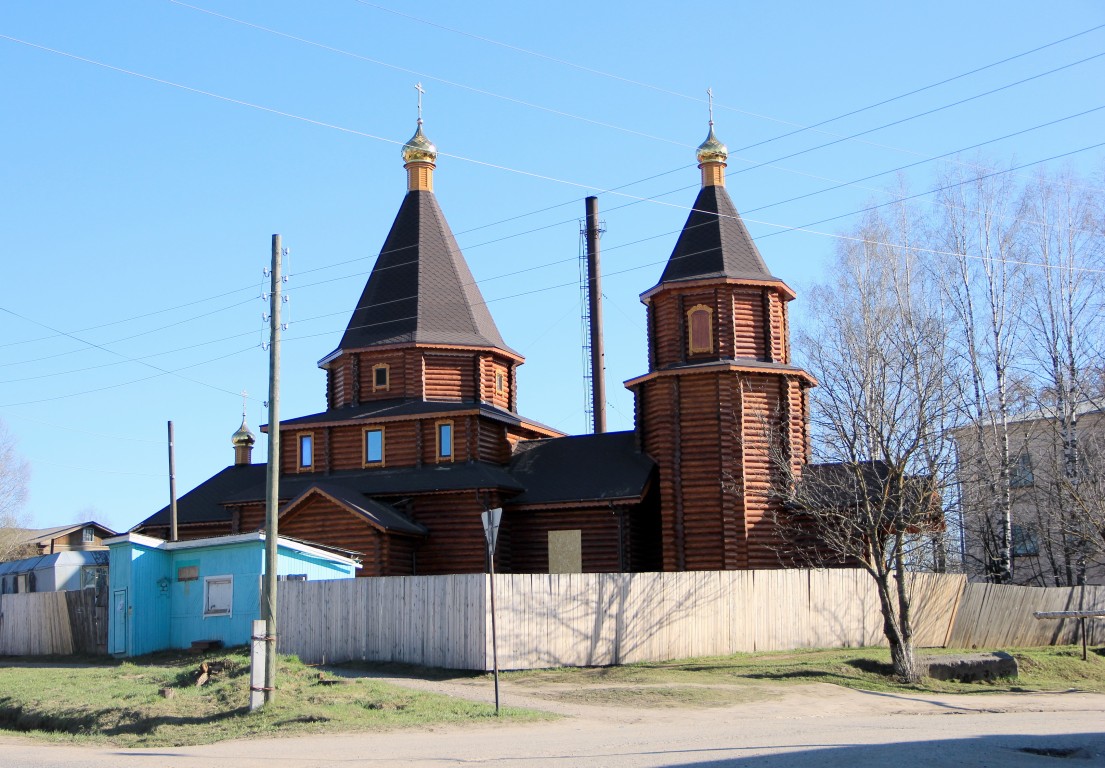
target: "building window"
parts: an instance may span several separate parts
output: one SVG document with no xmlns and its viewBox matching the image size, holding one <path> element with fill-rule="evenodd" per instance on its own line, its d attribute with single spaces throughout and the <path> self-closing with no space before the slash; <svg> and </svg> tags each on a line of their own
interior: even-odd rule
<svg viewBox="0 0 1105 768">
<path fill-rule="evenodd" d="M 387 391 L 389 388 L 389 364 L 378 364 L 373 366 L 372 388 L 374 392 L 379 391 Z"/>
<path fill-rule="evenodd" d="M 1039 553 L 1039 544 L 1037 535 L 1035 530 L 1029 527 L 1016 524 L 1013 524 L 1011 530 L 1011 553 L 1013 557 L 1037 556 Z"/>
<path fill-rule="evenodd" d="M 1032 463 L 1030 455 L 1027 450 L 1020 453 L 1010 469 L 1010 488 L 1022 488 L 1031 487 L 1034 482 Z"/>
<path fill-rule="evenodd" d="M 309 470 L 313 468 L 313 434 L 308 433 L 299 435 L 298 440 L 298 468 L 301 470 Z"/>
<path fill-rule="evenodd" d="M 713 353 L 712 322 L 712 310 L 704 305 L 696 305 L 687 311 L 688 343 L 690 354 L 701 353 Z"/>
<path fill-rule="evenodd" d="M 505 372 L 498 370 L 495 373 L 495 392 L 500 394 L 505 392 Z"/>
<path fill-rule="evenodd" d="M 445 421 L 436 423 L 437 447 L 437 459 L 440 461 L 453 461 L 453 421 Z"/>
<path fill-rule="evenodd" d="M 204 617 L 221 616 L 232 616 L 233 576 L 229 575 L 207 577 L 204 581 Z"/>
<path fill-rule="evenodd" d="M 83 529 L 82 534 L 82 542 L 86 544 L 94 543 L 95 539 L 95 532 L 93 527 L 88 526 Z"/>
<path fill-rule="evenodd" d="M 384 462 L 384 432 L 383 428 L 366 428 L 364 431 L 364 463 L 366 466 L 373 465 L 382 465 Z"/>
</svg>

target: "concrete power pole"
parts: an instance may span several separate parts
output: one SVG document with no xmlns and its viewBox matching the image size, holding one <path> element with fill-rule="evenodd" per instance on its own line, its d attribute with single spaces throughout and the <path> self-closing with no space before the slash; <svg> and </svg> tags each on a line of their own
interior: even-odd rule
<svg viewBox="0 0 1105 768">
<path fill-rule="evenodd" d="M 266 641 L 264 698 L 266 703 L 273 701 L 276 685 L 276 651 L 277 623 L 276 606 L 277 578 L 276 574 L 278 529 L 280 446 L 279 393 L 281 284 L 281 268 L 282 248 L 280 235 L 275 233 L 272 237 L 272 255 L 270 301 L 269 385 L 268 404 L 268 437 L 265 548 L 266 553 L 263 589 L 262 616 L 266 623 Z"/>
<path fill-rule="evenodd" d="M 169 508 L 170 518 L 170 541 L 178 541 L 178 520 L 177 499 L 175 485 L 175 463 L 174 430 L 173 423 L 170 419 L 168 422 L 168 448 L 169 470 L 169 480 L 170 502 Z"/>
</svg>

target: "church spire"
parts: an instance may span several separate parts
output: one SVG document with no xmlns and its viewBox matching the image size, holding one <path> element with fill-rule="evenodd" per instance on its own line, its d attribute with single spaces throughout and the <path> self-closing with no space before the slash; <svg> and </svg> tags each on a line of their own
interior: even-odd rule
<svg viewBox="0 0 1105 768">
<path fill-rule="evenodd" d="M 713 109 L 713 98 L 712 89 L 708 87 L 707 92 L 709 103 L 709 130 L 707 138 L 698 148 L 696 154 L 702 174 L 702 186 L 724 186 L 724 170 L 728 154 L 728 150 L 725 144 L 718 140 L 714 132 Z"/>
<path fill-rule="evenodd" d="M 437 155 L 437 147 L 423 134 L 422 103 L 423 88 L 420 82 L 414 86 L 418 92 L 418 115 L 416 132 L 412 137 L 402 148 L 402 155 L 408 175 L 408 191 L 433 191 L 433 172 Z"/>
</svg>

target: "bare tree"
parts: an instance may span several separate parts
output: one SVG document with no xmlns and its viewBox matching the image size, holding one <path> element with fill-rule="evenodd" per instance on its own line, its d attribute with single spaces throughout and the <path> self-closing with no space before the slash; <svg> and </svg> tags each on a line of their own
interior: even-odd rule
<svg viewBox="0 0 1105 768">
<path fill-rule="evenodd" d="M 954 324 L 950 344 L 958 358 L 960 391 L 957 400 L 960 410 L 958 499 L 959 524 L 973 544 L 962 553 L 966 566 L 998 583 L 1009 582 L 1012 574 L 1012 508 L 1009 424 L 1012 407 L 1010 390 L 1017 386 L 1011 370 L 1021 330 L 1016 305 L 1024 290 L 1024 268 L 1014 256 L 1023 204 L 1008 174 L 972 179 L 965 175 L 963 165 L 957 165 L 942 178 L 939 213 L 933 225 L 932 240 L 935 249 L 944 251 L 944 257 L 930 262 L 926 277 L 936 286 Z"/>
<path fill-rule="evenodd" d="M 0 561 L 15 559 L 33 553 L 33 548 L 28 549 L 24 542 L 27 519 L 24 509 L 27 496 L 27 487 L 29 476 L 29 465 L 16 451 L 14 439 L 0 421 Z"/>
<path fill-rule="evenodd" d="M 1083 187 L 1069 172 L 1052 176 L 1040 174 L 1024 193 L 1030 222 L 1025 226 L 1024 249 L 1027 258 L 1039 265 L 1033 272 L 1024 307 L 1030 341 L 1027 357 L 1040 384 L 1038 405 L 1050 432 L 1037 452 L 1033 494 L 1038 530 L 1051 581 L 1057 585 L 1085 584 L 1088 564 L 1101 552 L 1105 520 L 1093 513 L 1101 506 L 1094 475 L 1100 452 L 1085 450 L 1095 434 L 1082 434 L 1080 415 L 1100 411 L 1101 404 L 1092 402 L 1098 396 L 1104 319 L 1102 270 L 1105 266 L 1105 238 L 1102 231 L 1102 202 L 1100 192 Z"/>
<path fill-rule="evenodd" d="M 924 558 L 942 529 L 941 501 L 951 470 L 948 430 L 954 413 L 949 368 L 948 325 L 921 277 L 916 256 L 910 246 L 912 229 L 905 210 L 898 210 L 893 221 L 873 217 L 839 249 L 831 271 L 834 280 L 811 291 L 811 303 L 819 308 L 812 326 L 795 345 L 822 384 L 811 392 L 811 427 L 817 464 L 805 467 L 801 478 L 790 474 L 783 490 L 789 511 L 780 514 L 778 528 L 789 541 L 788 550 L 813 566 L 855 565 L 866 570 L 875 583 L 895 674 L 903 680 L 917 681 L 907 569 Z M 784 475 L 790 468 L 785 460 L 778 463 Z"/>
</svg>

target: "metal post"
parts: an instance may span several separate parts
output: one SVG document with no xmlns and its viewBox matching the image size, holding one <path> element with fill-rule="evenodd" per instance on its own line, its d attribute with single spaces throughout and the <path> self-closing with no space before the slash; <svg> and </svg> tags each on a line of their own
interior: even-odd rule
<svg viewBox="0 0 1105 768">
<path fill-rule="evenodd" d="M 280 446 L 279 403 L 280 326 L 281 292 L 281 236 L 275 233 L 272 237 L 272 264 L 271 269 L 268 422 L 268 440 L 265 550 L 266 554 L 262 608 L 262 617 L 265 622 L 266 651 L 264 697 L 266 704 L 274 699 L 276 679 L 276 645 L 277 627 L 276 604 L 277 581 L 276 576 L 278 529 Z"/>
<path fill-rule="evenodd" d="M 603 340 L 603 320 L 601 298 L 601 276 L 599 260 L 599 223 L 596 196 L 590 196 L 585 199 L 586 217 L 586 241 L 587 245 L 590 323 L 593 416 L 594 420 L 593 433 L 598 434 L 606 432 L 605 391 L 605 368 Z"/>
<path fill-rule="evenodd" d="M 170 526 L 170 541 L 178 541 L 178 524 L 177 501 L 175 486 L 175 465 L 174 432 L 173 422 L 169 419 L 168 424 L 168 448 L 169 470 L 169 482 L 170 502 L 169 506 Z"/>
<path fill-rule="evenodd" d="M 495 712 L 498 717 L 500 713 L 499 671 L 497 653 L 497 634 L 496 621 L 494 556 L 502 513 L 502 508 L 486 509 L 481 516 L 484 528 L 487 548 L 490 583 L 491 633 L 492 644 L 495 703 Z"/>
</svg>

